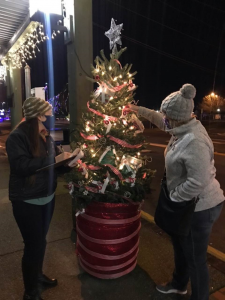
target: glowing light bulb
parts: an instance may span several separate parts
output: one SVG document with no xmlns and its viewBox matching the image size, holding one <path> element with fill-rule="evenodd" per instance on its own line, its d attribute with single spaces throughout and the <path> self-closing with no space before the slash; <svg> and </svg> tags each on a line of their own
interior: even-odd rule
<svg viewBox="0 0 225 300">
<path fill-rule="evenodd" d="M 102 74 L 103 75 L 106 73 L 103 71 Z"/>
<path fill-rule="evenodd" d="M 122 78 L 122 75 L 121 75 L 118 77 Z"/>
<path fill-rule="evenodd" d="M 112 80 L 115 81 L 117 80 L 117 77 L 116 77 Z"/>
<path fill-rule="evenodd" d="M 99 68 L 96 68 L 96 72 L 98 73 L 99 72 Z"/>
<path fill-rule="evenodd" d="M 113 97 L 110 97 L 110 100 L 113 100 Z"/>
<path fill-rule="evenodd" d="M 112 68 L 113 67 L 109 66 L 109 70 L 112 70 Z"/>
<path fill-rule="evenodd" d="M 128 129 L 133 130 L 134 128 L 134 126 L 132 126 Z"/>
<path fill-rule="evenodd" d="M 97 154 L 93 154 L 92 157 L 95 157 L 96 155 Z"/>
<path fill-rule="evenodd" d="M 92 149 L 89 151 L 94 152 L 94 150 Z"/>
<path fill-rule="evenodd" d="M 119 106 L 119 110 L 122 110 L 121 106 L 120 108 Z"/>
<path fill-rule="evenodd" d="M 125 80 L 124 84 L 128 84 L 127 83 Z"/>
<path fill-rule="evenodd" d="M 140 152 L 138 152 L 137 155 L 140 156 Z"/>
<path fill-rule="evenodd" d="M 132 165 L 134 163 L 134 159 L 133 158 L 130 162 Z"/>
<path fill-rule="evenodd" d="M 120 160 L 119 156 L 118 158 L 117 156 L 117 160 Z"/>
<path fill-rule="evenodd" d="M 60 33 L 60 30 L 58 30 L 57 33 Z"/>
</svg>

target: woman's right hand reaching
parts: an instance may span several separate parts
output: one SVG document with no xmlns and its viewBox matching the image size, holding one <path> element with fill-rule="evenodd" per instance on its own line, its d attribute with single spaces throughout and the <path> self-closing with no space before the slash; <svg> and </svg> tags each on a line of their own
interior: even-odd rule
<svg viewBox="0 0 225 300">
<path fill-rule="evenodd" d="M 138 113 L 139 107 L 135 105 L 131 104 L 128 104 L 126 107 L 127 109 L 132 111 L 136 113 Z"/>
</svg>

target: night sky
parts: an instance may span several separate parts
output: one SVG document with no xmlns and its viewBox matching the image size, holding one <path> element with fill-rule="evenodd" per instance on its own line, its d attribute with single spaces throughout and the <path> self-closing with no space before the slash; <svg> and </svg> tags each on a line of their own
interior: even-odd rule
<svg viewBox="0 0 225 300">
<path fill-rule="evenodd" d="M 109 55 L 109 40 L 104 36 L 104 32 L 110 28 L 111 17 L 117 20 L 117 24 L 124 23 L 123 38 L 123 47 L 128 47 L 128 49 L 121 58 L 121 64 L 133 63 L 133 71 L 138 71 L 135 82 L 139 86 L 135 100 L 140 100 L 141 105 L 151 108 L 158 109 L 162 100 L 170 93 L 177 90 L 185 83 L 193 83 L 197 89 L 196 104 L 201 100 L 203 96 L 212 92 L 216 62 L 221 40 L 221 46 L 218 65 L 215 88 L 215 93 L 225 97 L 225 30 L 223 30 L 225 22 L 225 0 L 124 0 L 93 0 L 93 25 L 94 57 L 99 54 L 100 50 L 104 49 L 106 54 Z"/>
</svg>

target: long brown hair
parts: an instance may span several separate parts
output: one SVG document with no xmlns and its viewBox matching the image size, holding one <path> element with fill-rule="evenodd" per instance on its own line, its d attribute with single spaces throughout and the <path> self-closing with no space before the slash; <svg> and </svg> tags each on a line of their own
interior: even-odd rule
<svg viewBox="0 0 225 300">
<path fill-rule="evenodd" d="M 30 145 L 30 150 L 34 158 L 35 157 L 39 157 L 40 155 L 40 140 L 39 129 L 38 120 L 37 118 L 33 118 L 21 122 L 18 124 L 16 128 L 18 128 L 24 131 L 28 138 Z M 35 184 L 36 176 L 37 175 L 32 175 L 28 177 L 26 181 L 28 185 L 32 186 Z"/>
<path fill-rule="evenodd" d="M 33 156 L 35 157 L 39 157 L 40 155 L 40 140 L 39 129 L 38 120 L 37 118 L 34 118 L 30 119 L 23 121 L 17 125 L 17 129 L 18 128 L 24 131 L 27 136 L 30 143 L 30 150 Z"/>
</svg>

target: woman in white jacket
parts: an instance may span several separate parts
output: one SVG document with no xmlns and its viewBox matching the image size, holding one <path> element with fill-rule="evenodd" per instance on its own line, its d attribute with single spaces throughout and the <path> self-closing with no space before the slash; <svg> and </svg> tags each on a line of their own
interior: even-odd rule
<svg viewBox="0 0 225 300">
<path fill-rule="evenodd" d="M 205 129 L 202 125 L 193 115 L 194 103 L 193 99 L 196 93 L 195 87 L 190 84 L 185 84 L 180 90 L 171 94 L 163 100 L 160 113 L 143 107 L 138 107 L 134 105 L 129 105 L 129 109 L 137 113 L 147 119 L 161 129 L 169 132 L 172 136 L 165 152 L 165 163 L 167 178 L 167 185 L 171 200 L 176 202 L 192 200 L 195 197 L 199 197 L 199 202 L 197 203 L 189 236 L 180 238 L 172 235 L 172 239 L 174 250 L 175 268 L 172 281 L 163 286 L 157 286 L 158 291 L 165 294 L 173 293 L 182 294 L 186 294 L 189 278 L 191 279 L 192 293 L 191 300 L 209 300 L 209 277 L 207 265 L 207 250 L 209 239 L 213 224 L 218 218 L 221 212 L 223 206 L 224 196 L 219 183 L 215 178 L 216 174 L 216 170 L 214 164 L 214 149 L 213 144 Z"/>
</svg>

